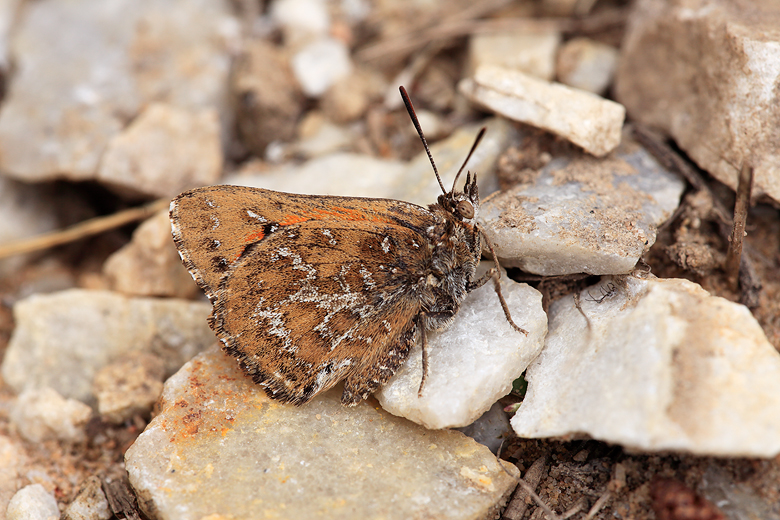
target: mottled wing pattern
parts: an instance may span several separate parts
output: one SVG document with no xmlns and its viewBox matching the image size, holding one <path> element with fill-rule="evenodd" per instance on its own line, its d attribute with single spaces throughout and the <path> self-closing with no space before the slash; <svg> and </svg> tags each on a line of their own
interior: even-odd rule
<svg viewBox="0 0 780 520">
<path fill-rule="evenodd" d="M 349 221 L 310 220 L 296 224 L 290 224 L 250 245 L 225 273 L 217 289 L 212 324 L 228 351 L 239 359 L 244 370 L 271 395 L 281 401 L 301 404 L 346 378 L 343 404 L 356 404 L 386 381 L 406 358 L 419 333 L 416 320 L 421 308 L 414 289 L 424 282 L 419 266 L 430 266 L 430 250 L 414 230 L 394 224 L 355 220 Z M 429 214 L 422 224 L 432 224 L 432 218 Z"/>
<path fill-rule="evenodd" d="M 182 194 L 172 201 L 170 211 L 173 237 L 185 265 L 212 302 L 221 278 L 241 256 L 247 247 L 289 226 L 314 221 L 321 221 L 345 223 L 362 222 L 377 225 L 399 225 L 411 228 L 418 222 L 429 222 L 431 213 L 418 206 L 393 200 L 299 195 L 238 186 L 215 186 L 196 189 Z"/>
</svg>

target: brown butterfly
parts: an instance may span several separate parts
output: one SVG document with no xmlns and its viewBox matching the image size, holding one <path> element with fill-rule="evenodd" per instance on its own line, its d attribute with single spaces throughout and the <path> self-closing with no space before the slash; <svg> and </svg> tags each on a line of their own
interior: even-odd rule
<svg viewBox="0 0 780 520">
<path fill-rule="evenodd" d="M 407 358 L 412 347 L 420 341 L 423 347 L 423 376 L 419 390 L 421 394 L 427 372 L 426 331 L 447 329 L 467 294 L 492 278 L 507 319 L 517 331 L 528 334 L 514 323 L 498 286 L 499 264 L 477 280 L 474 275 L 482 252 L 482 231 L 476 222 L 479 201 L 476 177 L 467 172 L 463 191 L 455 191 L 455 182 L 484 134 L 483 127 L 449 191 L 444 188 L 406 91 L 401 86 L 401 94 L 431 162 L 443 194 L 427 208 L 398 200 L 289 194 L 254 188 L 222 185 L 191 190 L 176 197 L 169 206 L 173 237 L 184 264 L 214 305 L 209 322 L 223 344 L 224 350 L 238 359 L 243 370 L 274 399 L 300 405 L 345 379 L 342 404 L 354 406 L 387 381 Z"/>
</svg>

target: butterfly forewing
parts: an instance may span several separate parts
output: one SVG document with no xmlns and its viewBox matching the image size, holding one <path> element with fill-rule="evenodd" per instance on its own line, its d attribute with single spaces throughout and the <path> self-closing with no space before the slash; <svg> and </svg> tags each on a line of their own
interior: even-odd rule
<svg viewBox="0 0 780 520">
<path fill-rule="evenodd" d="M 248 246 L 292 225 L 313 221 L 354 222 L 365 222 L 380 226 L 384 225 L 403 226 L 412 228 L 430 220 L 430 214 L 425 208 L 394 200 L 299 195 L 276 192 L 263 189 L 224 185 L 196 189 L 182 194 L 173 200 L 170 211 L 174 240 L 185 265 L 210 299 L 213 299 L 221 278 Z M 422 225 L 417 232 L 424 232 Z"/>
</svg>

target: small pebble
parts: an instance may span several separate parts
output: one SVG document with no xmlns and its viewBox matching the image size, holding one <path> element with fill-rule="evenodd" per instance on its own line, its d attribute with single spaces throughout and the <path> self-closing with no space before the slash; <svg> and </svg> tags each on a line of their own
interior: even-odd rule
<svg viewBox="0 0 780 520">
<path fill-rule="evenodd" d="M 33 484 L 20 489 L 12 498 L 6 511 L 6 520 L 60 520 L 60 513 L 55 498 L 45 490 L 43 486 L 39 484 Z"/>
<path fill-rule="evenodd" d="M 84 427 L 92 414 L 92 410 L 89 406 L 74 399 L 65 399 L 53 389 L 48 387 L 32 388 L 25 390 L 19 395 L 10 415 L 12 423 L 15 424 L 20 434 L 30 442 L 40 442 L 44 440 L 53 439 L 76 442 L 84 439 Z"/>
</svg>

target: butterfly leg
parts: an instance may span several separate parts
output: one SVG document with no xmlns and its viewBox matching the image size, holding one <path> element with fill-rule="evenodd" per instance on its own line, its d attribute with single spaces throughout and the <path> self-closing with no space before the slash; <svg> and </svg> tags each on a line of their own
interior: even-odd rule
<svg viewBox="0 0 780 520">
<path fill-rule="evenodd" d="M 529 332 L 520 327 L 513 321 L 507 304 L 501 292 L 500 279 L 500 265 L 492 243 L 481 227 L 477 226 L 478 231 L 485 240 L 494 261 L 495 267 L 490 269 L 488 272 L 494 281 L 494 288 L 499 300 L 506 318 L 512 327 L 517 331 L 522 333 L 527 336 Z M 485 284 L 484 283 L 488 280 L 484 276 L 475 282 L 480 284 L 473 288 L 475 288 Z"/>
</svg>

